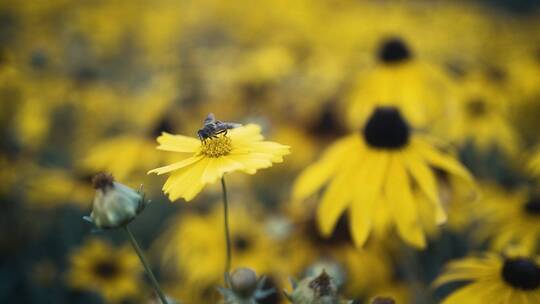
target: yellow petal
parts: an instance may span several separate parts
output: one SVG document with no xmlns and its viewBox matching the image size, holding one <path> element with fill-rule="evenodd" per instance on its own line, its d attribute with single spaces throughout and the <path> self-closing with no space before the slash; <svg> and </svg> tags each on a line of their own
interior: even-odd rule
<svg viewBox="0 0 540 304">
<path fill-rule="evenodd" d="M 261 141 L 264 137 L 260 134 L 261 130 L 260 126 L 253 124 L 247 124 L 249 125 L 242 126 L 229 130 L 227 136 L 229 136 L 234 145 L 242 146 L 246 143 L 249 143 L 257 141 Z"/>
<path fill-rule="evenodd" d="M 446 222 L 447 217 L 440 200 L 438 193 L 438 189 L 435 176 L 431 169 L 428 166 L 414 150 L 408 150 L 403 153 L 403 158 L 409 172 L 433 205 L 435 209 L 436 222 L 439 224 Z"/>
<path fill-rule="evenodd" d="M 483 301 L 483 299 L 480 295 L 486 293 L 484 284 L 473 283 L 469 285 L 457 290 L 445 299 L 442 304 L 469 304 L 489 303 Z"/>
<path fill-rule="evenodd" d="M 272 166 L 272 162 L 269 158 L 264 156 L 264 155 L 260 157 L 252 155 L 227 155 L 227 159 L 242 164 L 242 168 L 241 170 L 249 174 L 254 174 L 258 169 L 267 168 Z"/>
<path fill-rule="evenodd" d="M 164 132 L 163 131 L 162 135 L 157 138 L 159 145 L 156 149 L 162 150 L 176 152 L 192 153 L 197 151 L 201 145 L 200 140 L 194 138 L 181 135 L 175 135 Z"/>
<path fill-rule="evenodd" d="M 195 162 L 199 161 L 202 157 L 203 156 L 193 156 L 179 162 L 169 165 L 157 168 L 149 171 L 148 173 L 155 173 L 159 175 L 173 171 L 183 168 L 192 164 Z"/>
<path fill-rule="evenodd" d="M 357 146 L 351 145 L 351 137 L 339 140 L 326 150 L 320 160 L 305 169 L 295 180 L 293 186 L 292 194 L 293 200 L 301 200 L 311 195 L 325 184 L 336 171 L 340 163 L 342 163 L 345 158 L 347 149 L 354 148 Z"/>
<path fill-rule="evenodd" d="M 438 150 L 427 143 L 419 139 L 415 139 L 413 142 L 413 146 L 412 149 L 417 149 L 424 159 L 433 166 L 448 172 L 457 176 L 472 184 L 473 183 L 473 179 L 469 172 L 456 160 L 450 156 L 444 154 L 438 151 Z"/>
<path fill-rule="evenodd" d="M 202 181 L 202 175 L 208 164 L 208 158 L 202 158 L 201 160 L 191 165 L 171 174 L 163 186 L 163 191 L 168 194 L 171 201 L 175 201 L 179 198 L 183 198 L 187 201 L 190 201 L 201 190 L 204 185 Z"/>
<path fill-rule="evenodd" d="M 345 209 L 352 198 L 352 190 L 350 186 L 352 174 L 354 172 L 353 165 L 347 168 L 343 168 L 331 182 L 329 186 L 326 190 L 318 207 L 317 212 L 317 221 L 322 234 L 326 237 L 330 235 L 338 219 Z"/>
<path fill-rule="evenodd" d="M 408 177 L 405 168 L 401 162 L 399 155 L 393 154 L 389 165 L 388 176 L 385 191 L 386 196 L 392 207 L 392 211 L 397 228 L 398 234 L 407 242 L 419 248 L 424 248 L 426 244 L 424 235 L 418 217 L 417 207 L 412 194 Z"/>
<path fill-rule="evenodd" d="M 361 162 L 361 172 L 359 176 L 355 178 L 354 183 L 351 188 L 355 190 L 355 198 L 352 204 L 350 213 L 351 217 L 350 225 L 354 242 L 356 246 L 361 247 L 366 241 L 370 233 L 373 224 L 374 212 L 374 208 L 376 208 L 377 199 L 381 197 L 383 183 L 388 169 L 388 165 L 389 155 L 384 152 L 367 152 L 363 162 Z"/>
<path fill-rule="evenodd" d="M 433 283 L 433 287 L 438 287 L 450 282 L 459 281 L 469 281 L 491 276 L 497 273 L 501 266 L 501 262 L 499 258 L 496 254 L 491 254 L 484 257 L 471 257 L 453 261 L 447 264 L 445 272 L 438 277 Z"/>
</svg>

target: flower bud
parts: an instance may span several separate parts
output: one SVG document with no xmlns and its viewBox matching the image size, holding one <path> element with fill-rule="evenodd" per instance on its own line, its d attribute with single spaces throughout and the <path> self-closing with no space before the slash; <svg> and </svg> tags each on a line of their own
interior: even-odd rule
<svg viewBox="0 0 540 304">
<path fill-rule="evenodd" d="M 275 292 L 274 288 L 268 289 L 264 289 L 265 278 L 258 279 L 254 271 L 248 268 L 238 268 L 229 277 L 227 274 L 227 281 L 231 288 L 218 288 L 224 299 L 219 303 L 230 304 L 253 304 Z"/>
<path fill-rule="evenodd" d="M 103 173 L 99 173 L 93 179 L 93 183 L 96 193 L 93 202 L 93 209 L 89 217 L 85 217 L 85 219 L 95 224 L 98 228 L 105 229 L 116 228 L 125 225 L 134 219 L 145 207 L 145 202 L 142 194 L 120 183 L 115 182 L 111 174 Z"/>
<path fill-rule="evenodd" d="M 238 268 L 231 274 L 230 279 L 231 287 L 237 294 L 245 297 L 249 297 L 255 290 L 257 286 L 258 280 L 256 275 L 254 271 L 248 268 Z"/>
</svg>

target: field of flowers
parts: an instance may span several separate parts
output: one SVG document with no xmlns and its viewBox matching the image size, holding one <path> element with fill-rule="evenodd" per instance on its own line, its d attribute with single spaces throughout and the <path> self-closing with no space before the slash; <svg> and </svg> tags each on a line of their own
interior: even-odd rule
<svg viewBox="0 0 540 304">
<path fill-rule="evenodd" d="M 515 304 L 540 304 L 540 8 L 538 1 L 430 1 L 294 0 L 253 1 L 179 0 L 0 0 L 0 303 L 361 304 Z"/>
</svg>

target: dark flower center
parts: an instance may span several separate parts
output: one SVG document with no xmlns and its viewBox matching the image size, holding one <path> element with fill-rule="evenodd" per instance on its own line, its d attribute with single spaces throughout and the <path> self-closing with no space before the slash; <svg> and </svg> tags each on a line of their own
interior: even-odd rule
<svg viewBox="0 0 540 304">
<path fill-rule="evenodd" d="M 100 277 L 103 278 L 111 278 L 116 276 L 119 271 L 119 269 L 116 264 L 115 264 L 111 261 L 102 261 L 95 265 L 94 270 L 95 274 Z"/>
<path fill-rule="evenodd" d="M 407 45 L 402 39 L 398 38 L 391 38 L 384 41 L 379 48 L 377 55 L 379 61 L 388 64 L 402 63 L 412 58 L 412 53 Z"/>
<path fill-rule="evenodd" d="M 479 98 L 475 98 L 468 101 L 466 105 L 466 110 L 469 115 L 474 117 L 478 116 L 482 116 L 487 113 L 487 106 L 484 100 L 483 100 Z"/>
<path fill-rule="evenodd" d="M 391 107 L 379 107 L 374 112 L 367 122 L 363 130 L 363 135 L 366 142 L 373 148 L 394 150 L 402 148 L 408 144 L 410 135 L 410 129 L 407 123 L 402 116 L 398 109 Z"/>
<path fill-rule="evenodd" d="M 486 69 L 486 74 L 488 79 L 495 83 L 499 84 L 503 84 L 507 80 L 508 76 L 506 71 L 501 67 L 497 66 L 488 66 Z"/>
<path fill-rule="evenodd" d="M 247 250 L 251 247 L 251 243 L 249 239 L 245 236 L 241 235 L 237 236 L 233 239 L 233 247 L 239 252 L 243 252 Z"/>
<path fill-rule="evenodd" d="M 113 185 L 114 179 L 112 175 L 110 173 L 100 172 L 94 176 L 92 180 L 93 186 L 96 189 L 101 189 L 105 190 L 105 188 L 114 186 Z"/>
<path fill-rule="evenodd" d="M 529 259 L 525 258 L 507 258 L 504 263 L 502 271 L 502 276 L 505 282 L 517 289 L 526 290 L 532 290 L 537 289 L 540 285 L 540 267 L 533 261 Z"/>
<path fill-rule="evenodd" d="M 531 197 L 528 202 L 524 205 L 524 208 L 527 214 L 534 215 L 540 215 L 540 197 L 536 196 L 532 197 Z"/>
</svg>

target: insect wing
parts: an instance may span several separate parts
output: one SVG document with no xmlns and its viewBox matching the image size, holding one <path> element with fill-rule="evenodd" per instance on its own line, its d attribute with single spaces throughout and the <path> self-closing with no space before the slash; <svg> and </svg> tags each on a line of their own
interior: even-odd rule
<svg viewBox="0 0 540 304">
<path fill-rule="evenodd" d="M 213 113 L 209 113 L 205 119 L 204 121 L 204 125 L 206 125 L 211 124 L 215 122 L 215 117 Z"/>
</svg>

